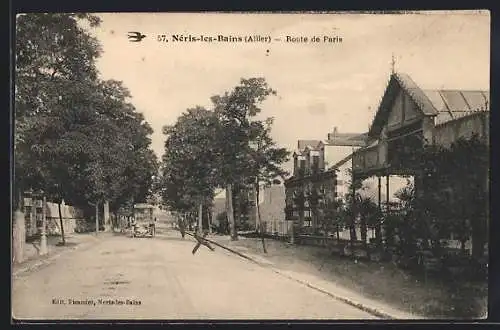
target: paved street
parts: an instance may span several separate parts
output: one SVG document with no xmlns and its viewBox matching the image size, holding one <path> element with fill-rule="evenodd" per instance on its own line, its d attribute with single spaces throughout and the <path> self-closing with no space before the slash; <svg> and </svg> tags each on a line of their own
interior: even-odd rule
<svg viewBox="0 0 500 330">
<path fill-rule="evenodd" d="M 13 317 L 20 319 L 237 319 L 373 319 L 373 316 L 303 285 L 283 277 L 266 268 L 261 267 L 219 248 L 213 252 L 202 246 L 194 257 L 191 252 L 196 242 L 188 236 L 183 241 L 178 233 L 160 227 L 155 238 L 131 238 L 123 236 L 115 236 L 102 240 L 93 247 L 64 254 L 53 263 L 33 272 L 13 278 Z"/>
</svg>

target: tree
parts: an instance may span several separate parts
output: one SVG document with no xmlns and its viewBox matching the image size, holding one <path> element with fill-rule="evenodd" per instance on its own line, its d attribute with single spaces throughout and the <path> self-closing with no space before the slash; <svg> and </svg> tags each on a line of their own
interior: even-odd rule
<svg viewBox="0 0 500 330">
<path fill-rule="evenodd" d="M 299 219 L 299 227 L 302 231 L 304 222 L 304 217 L 306 198 L 306 192 L 305 192 L 303 187 L 299 187 L 299 189 L 294 191 L 292 199 L 298 213 Z"/>
<path fill-rule="evenodd" d="M 201 107 L 194 107 L 182 115 L 172 127 L 164 127 L 163 133 L 167 136 L 165 144 L 165 153 L 163 157 L 161 178 L 162 196 L 164 203 L 176 211 L 185 212 L 190 212 L 196 209 L 201 205 L 208 205 L 213 198 L 216 186 L 217 146 L 218 141 L 213 139 L 217 137 L 218 123 L 214 113 Z"/>
<path fill-rule="evenodd" d="M 14 182 L 15 196 L 20 195 L 24 188 L 42 186 L 40 182 L 44 181 L 49 194 L 58 200 L 63 244 L 65 243 L 64 230 L 60 208 L 62 186 L 60 182 L 49 177 L 50 169 L 59 166 L 51 166 L 42 169 L 43 162 L 33 160 L 33 151 L 37 151 L 36 146 L 25 142 L 35 126 L 47 124 L 39 115 L 49 115 L 54 112 L 58 111 L 57 106 L 61 99 L 61 91 L 72 85 L 93 80 L 97 77 L 94 61 L 100 53 L 100 48 L 96 40 L 78 26 L 78 20 L 87 20 L 91 26 L 96 26 L 101 22 L 98 17 L 86 14 L 24 14 L 17 16 L 16 33 L 16 53 L 15 114 L 16 112 L 14 151 L 15 155 Z M 60 129 L 55 122 L 48 137 L 60 133 Z"/>
<path fill-rule="evenodd" d="M 30 158 L 30 145 L 24 142 L 27 132 L 39 121 L 38 114 L 46 114 L 51 112 L 56 104 L 60 101 L 61 91 L 66 89 L 71 83 L 96 80 L 97 72 L 94 62 L 101 52 L 98 42 L 77 24 L 79 20 L 86 20 L 94 27 L 99 25 L 100 20 L 97 16 L 86 14 L 53 14 L 31 13 L 17 16 L 16 33 L 16 53 L 15 112 L 16 116 L 14 149 L 15 155 L 15 166 L 14 185 L 16 190 L 20 192 L 39 177 L 37 170 Z"/>
<path fill-rule="evenodd" d="M 347 169 L 348 174 L 351 178 L 349 185 L 349 192 L 346 196 L 345 214 L 346 218 L 346 223 L 349 228 L 350 233 L 351 243 L 353 243 L 357 240 L 356 227 L 356 220 L 359 213 L 359 208 L 358 204 L 361 199 L 361 197 L 358 191 L 362 188 L 362 179 L 358 177 L 354 176 L 352 169 Z"/>
<path fill-rule="evenodd" d="M 250 122 L 249 133 L 248 137 L 250 146 L 248 161 L 248 173 L 246 173 L 252 185 L 255 192 L 255 205 L 257 212 L 257 222 L 260 228 L 256 228 L 261 234 L 263 249 L 265 253 L 267 253 L 264 240 L 265 228 L 265 222 L 262 221 L 260 213 L 260 186 L 269 187 L 274 184 L 280 184 L 289 173 L 282 169 L 281 165 L 288 160 L 290 152 L 283 148 L 278 147 L 276 143 L 270 135 L 274 118 L 268 118 L 264 121 L 256 121 Z"/>
<path fill-rule="evenodd" d="M 379 209 L 377 203 L 373 201 L 370 197 L 360 197 L 358 207 L 360 215 L 361 239 L 365 248 L 367 247 L 367 233 L 368 225 L 374 224 L 378 224 L 379 220 Z"/>
<path fill-rule="evenodd" d="M 403 208 L 406 212 L 403 231 L 410 232 L 422 239 L 425 245 L 430 240 L 432 248 L 439 254 L 441 245 L 440 240 L 448 237 L 451 232 L 457 235 L 461 243 L 461 249 L 465 250 L 465 243 L 472 235 L 474 257 L 479 260 L 484 252 L 484 245 L 487 240 L 488 182 L 488 147 L 476 134 L 470 137 L 458 139 L 448 147 L 433 145 L 428 145 L 416 150 L 412 154 L 408 155 L 409 163 L 416 174 L 415 179 L 415 186 L 409 186 L 397 196 L 403 201 Z M 412 239 L 409 233 L 405 236 Z"/>
<path fill-rule="evenodd" d="M 114 210 L 125 200 L 149 190 L 151 176 L 155 171 L 156 161 L 153 153 L 149 149 L 151 129 L 144 119 L 127 100 L 131 95 L 119 81 L 99 81 L 95 61 L 101 52 L 99 43 L 77 24 L 80 19 L 88 20 L 91 26 L 97 26 L 101 20 L 97 17 L 85 14 L 28 14 L 18 16 L 16 56 L 16 139 L 15 143 L 16 181 L 18 186 L 43 188 L 51 193 L 54 199 L 61 201 L 63 197 L 74 205 L 85 210 L 91 203 L 112 199 Z"/>
<path fill-rule="evenodd" d="M 337 199 L 333 198 L 325 198 L 325 217 L 326 223 L 325 225 L 327 229 L 326 232 L 331 232 L 332 229 L 335 230 L 337 241 L 340 242 L 340 230 L 344 224 L 344 203 L 342 199 L 338 198 Z"/>
<path fill-rule="evenodd" d="M 237 235 L 234 218 L 232 195 L 233 185 L 244 181 L 249 168 L 248 165 L 248 155 L 251 153 L 249 145 L 250 140 L 249 135 L 252 131 L 250 124 L 251 118 L 257 116 L 261 111 L 260 104 L 267 99 L 268 96 L 277 94 L 274 90 L 270 88 L 264 78 L 252 78 L 248 79 L 241 79 L 240 84 L 234 88 L 231 92 L 227 92 L 222 95 L 216 95 L 211 98 L 214 108 L 215 113 L 218 118 L 220 125 L 218 140 L 225 142 L 218 146 L 220 151 L 218 180 L 221 187 L 225 187 L 229 202 L 227 206 L 227 214 L 231 229 L 231 238 L 237 241 Z"/>
</svg>

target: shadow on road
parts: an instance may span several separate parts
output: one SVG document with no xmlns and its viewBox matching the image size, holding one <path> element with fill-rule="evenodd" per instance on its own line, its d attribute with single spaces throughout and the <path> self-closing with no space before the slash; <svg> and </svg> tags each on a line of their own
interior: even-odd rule
<svg viewBox="0 0 500 330">
<path fill-rule="evenodd" d="M 169 241 L 182 241 L 191 242 L 192 240 L 187 234 L 183 239 L 180 235 L 176 237 L 177 236 L 169 235 L 165 235 L 157 234 L 155 237 L 155 239 L 157 239 Z"/>
</svg>

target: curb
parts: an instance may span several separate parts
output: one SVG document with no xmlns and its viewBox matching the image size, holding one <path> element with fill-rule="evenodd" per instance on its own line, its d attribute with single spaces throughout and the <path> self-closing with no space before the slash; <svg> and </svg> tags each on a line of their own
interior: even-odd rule
<svg viewBox="0 0 500 330">
<path fill-rule="evenodd" d="M 12 278 L 38 269 L 51 263 L 58 258 L 64 254 L 70 252 L 77 250 L 81 248 L 87 247 L 99 240 L 99 236 L 97 237 L 93 236 L 95 240 L 91 242 L 87 242 L 75 245 L 75 246 L 67 248 L 56 253 L 51 255 L 46 255 L 48 256 L 30 265 L 25 266 L 13 272 L 12 273 Z"/>
<path fill-rule="evenodd" d="M 334 294 L 326 290 L 312 284 L 306 281 L 298 279 L 289 275 L 283 273 L 278 270 L 271 265 L 262 263 L 240 252 L 230 248 L 212 240 L 205 238 L 205 240 L 228 251 L 252 262 L 262 267 L 267 268 L 271 270 L 275 273 L 320 292 L 329 296 L 337 300 L 368 313 L 379 318 L 392 320 L 400 318 L 389 314 L 376 309 L 354 301 L 350 299 Z M 186 232 L 189 236 L 194 236 L 192 233 Z"/>
</svg>

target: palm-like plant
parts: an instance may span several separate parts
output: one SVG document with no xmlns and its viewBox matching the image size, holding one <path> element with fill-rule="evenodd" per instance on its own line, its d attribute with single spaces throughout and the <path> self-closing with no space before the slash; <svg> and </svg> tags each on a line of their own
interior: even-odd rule
<svg viewBox="0 0 500 330">
<path fill-rule="evenodd" d="M 363 242 L 364 247 L 367 247 L 367 232 L 368 226 L 376 226 L 379 222 L 379 209 L 377 203 L 375 203 L 371 197 L 360 197 L 358 203 L 358 209 L 360 216 L 361 234 L 361 238 Z"/>
</svg>

